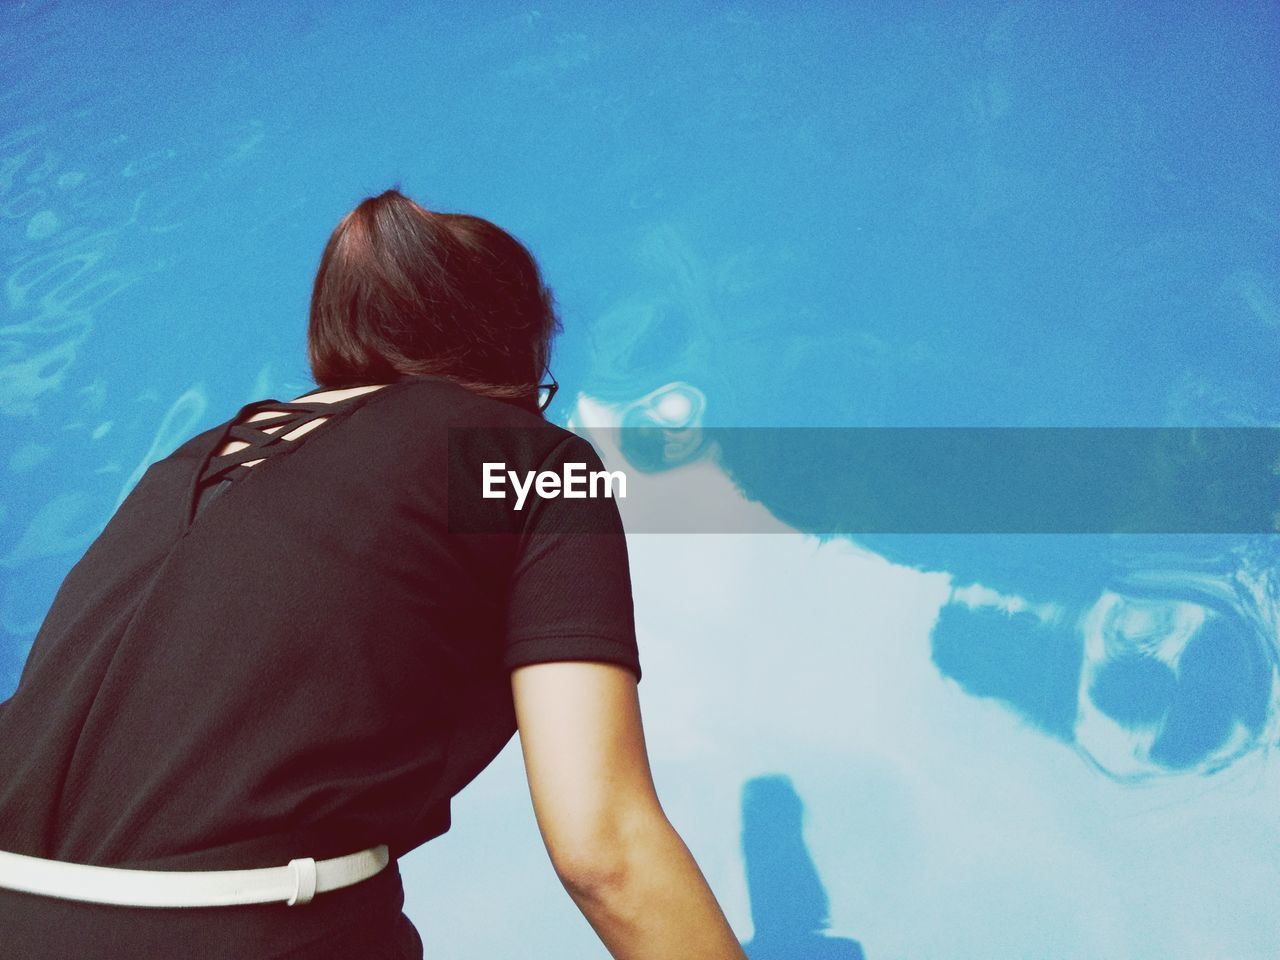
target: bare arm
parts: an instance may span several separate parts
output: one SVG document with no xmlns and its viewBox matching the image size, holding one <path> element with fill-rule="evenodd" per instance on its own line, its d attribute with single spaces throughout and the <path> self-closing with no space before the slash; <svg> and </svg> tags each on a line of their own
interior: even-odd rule
<svg viewBox="0 0 1280 960">
<path fill-rule="evenodd" d="M 615 960 L 747 960 L 698 865 L 662 811 L 653 783 L 645 745 L 634 674 L 622 666 L 586 661 L 559 661 L 526 665 L 511 674 L 521 745 L 537 822 L 558 877 Z"/>
</svg>

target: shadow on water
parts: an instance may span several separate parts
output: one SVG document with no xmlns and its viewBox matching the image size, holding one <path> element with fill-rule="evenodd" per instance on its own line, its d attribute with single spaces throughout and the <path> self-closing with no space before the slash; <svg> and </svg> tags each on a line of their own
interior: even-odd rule
<svg viewBox="0 0 1280 960">
<path fill-rule="evenodd" d="M 1043 532 L 955 532 L 857 533 L 866 476 L 878 467 L 853 458 L 826 434 L 800 430 L 787 433 L 707 427 L 701 419 L 707 398 L 691 385 L 672 383 L 622 408 L 618 422 L 629 430 L 619 443 L 629 463 L 647 473 L 676 469 L 692 459 L 710 455 L 745 499 L 762 505 L 789 527 L 825 540 L 843 537 L 899 565 L 951 574 L 952 588 L 930 635 L 932 666 L 974 698 L 994 700 L 1048 737 L 1075 750 L 1097 771 L 1119 782 L 1136 783 L 1166 776 L 1210 775 L 1280 742 L 1280 560 L 1280 537 L 1273 533 Z M 980 462 L 974 470 L 975 487 L 1003 490 L 1009 475 Z M 946 482 L 902 495 L 938 498 L 932 506 L 944 522 L 949 514 Z M 1205 483 L 1232 473 L 1229 458 L 1213 461 L 1214 446 L 1207 443 Z M 1280 494 L 1274 470 L 1257 474 L 1272 499 Z M 1039 512 L 1035 498 L 1021 507 L 1028 517 Z"/>
<path fill-rule="evenodd" d="M 751 960 L 866 960 L 859 941 L 824 934 L 829 924 L 829 900 L 803 838 L 803 805 L 788 776 L 770 775 L 747 780 L 742 791 L 742 846 L 754 934 L 743 946 Z"/>
<path fill-rule="evenodd" d="M 1071 746 L 1098 771 L 1118 781 L 1135 783 L 1167 775 L 1210 775 L 1257 751 L 1270 749 L 1280 737 L 1280 703 L 1272 694 L 1280 680 L 1280 537 L 1265 533 L 1080 533 L 875 533 L 842 535 L 890 561 L 925 571 L 947 571 L 954 585 L 930 637 L 934 667 L 973 697 L 995 699 L 1050 737 Z M 796 529 L 826 539 L 851 526 L 847 504 L 856 500 L 858 468 L 814 470 L 828 450 L 800 450 L 794 458 L 808 468 L 807 481 L 781 485 L 772 450 L 754 448 L 751 434 L 722 432 L 720 462 L 747 498 L 760 502 Z"/>
</svg>

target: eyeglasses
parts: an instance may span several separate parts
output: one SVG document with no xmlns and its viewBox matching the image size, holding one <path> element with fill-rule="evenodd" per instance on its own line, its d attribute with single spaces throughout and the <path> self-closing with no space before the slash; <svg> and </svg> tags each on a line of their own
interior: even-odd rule
<svg viewBox="0 0 1280 960">
<path fill-rule="evenodd" d="M 539 384 L 537 390 L 537 395 L 538 411 L 543 413 L 549 405 L 558 389 L 558 384 L 553 375 L 548 372 L 550 383 Z"/>
</svg>

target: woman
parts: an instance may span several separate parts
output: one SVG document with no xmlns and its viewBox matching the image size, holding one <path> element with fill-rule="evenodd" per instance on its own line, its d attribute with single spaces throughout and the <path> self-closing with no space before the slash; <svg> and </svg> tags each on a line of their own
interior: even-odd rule
<svg viewBox="0 0 1280 960">
<path fill-rule="evenodd" d="M 394 190 L 364 200 L 334 229 L 314 280 L 307 351 L 318 388 L 290 402 L 253 402 L 151 466 L 62 585 L 34 643 L 15 694 L 0 707 L 0 929 L 5 957 L 422 957 L 422 942 L 405 915 L 397 858 L 450 828 L 450 800 L 519 732 L 535 814 L 554 869 L 613 957 L 744 957 L 698 867 L 659 807 L 647 761 L 636 690 L 640 677 L 625 540 L 611 499 L 535 499 L 520 509 L 478 495 L 483 462 L 522 471 L 601 463 L 588 443 L 540 417 L 555 385 L 539 386 L 558 321 L 536 265 L 521 243 L 482 218 L 433 213 Z"/>
</svg>

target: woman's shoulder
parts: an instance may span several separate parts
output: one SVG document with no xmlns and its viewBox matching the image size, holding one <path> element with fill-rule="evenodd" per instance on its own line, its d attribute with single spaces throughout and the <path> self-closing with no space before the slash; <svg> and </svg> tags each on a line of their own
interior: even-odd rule
<svg viewBox="0 0 1280 960">
<path fill-rule="evenodd" d="M 383 390 L 397 390 L 383 399 L 385 403 L 378 405 L 395 415 L 408 413 L 416 422 L 432 422 L 447 428 L 492 432 L 494 437 L 509 435 L 540 448 L 551 449 L 577 435 L 565 427 L 545 419 L 541 414 L 508 402 L 476 393 L 451 381 L 437 378 L 418 378 L 390 385 Z"/>
<path fill-rule="evenodd" d="M 388 396 L 376 399 L 389 401 L 394 397 L 405 404 L 418 406 L 452 418 L 480 419 L 512 426 L 521 425 L 530 426 L 547 423 L 540 415 L 512 403 L 478 393 L 446 378 L 426 375 L 406 378 L 388 385 L 375 393 L 384 393 Z"/>
</svg>

